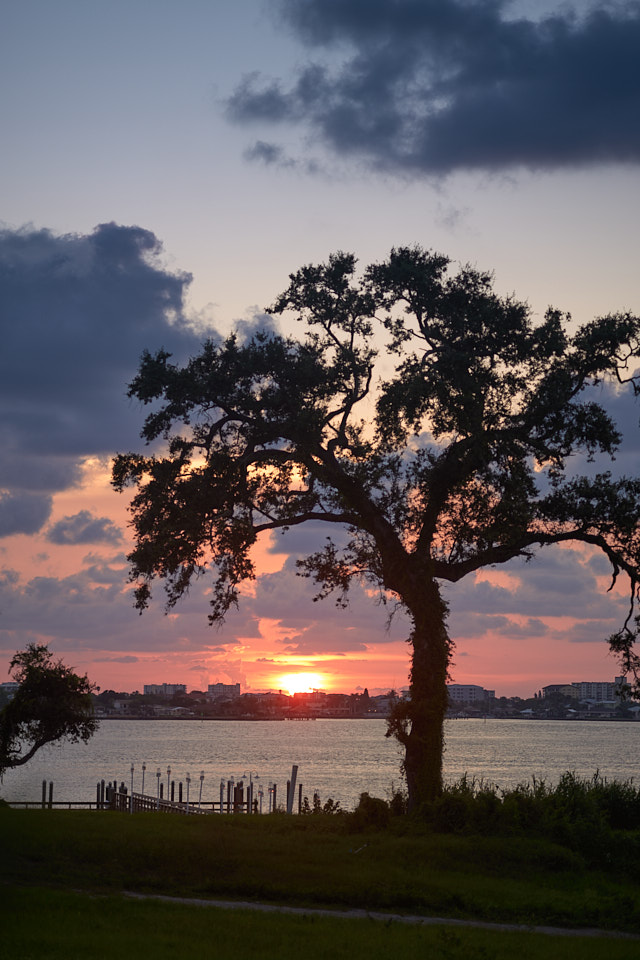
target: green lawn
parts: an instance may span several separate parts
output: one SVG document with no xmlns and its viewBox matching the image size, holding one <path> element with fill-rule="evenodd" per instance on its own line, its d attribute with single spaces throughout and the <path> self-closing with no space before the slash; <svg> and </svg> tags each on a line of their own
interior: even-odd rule
<svg viewBox="0 0 640 960">
<path fill-rule="evenodd" d="M 143 901 L 131 901 L 114 895 L 98 898 L 75 892 L 29 888 L 3 892 L 2 942 L 7 956 L 20 960 L 105 960 L 125 956 L 134 960 L 175 960 L 179 957 L 199 958 L 282 960 L 293 958 L 333 960 L 343 957 L 353 960 L 387 960 L 397 957 L 427 957 L 431 960 L 576 960 L 603 960 L 637 960 L 639 943 L 616 939 L 571 938 L 527 933 L 498 932 L 450 927 L 420 927 L 376 921 L 271 915 Z"/>
<path fill-rule="evenodd" d="M 362 908 L 373 911 L 524 924 L 640 932 L 638 869 L 603 852 L 601 864 L 588 863 L 584 857 L 559 843 L 529 836 L 442 835 L 400 817 L 385 831 L 350 834 L 348 817 L 234 816 L 182 817 L 165 815 L 78 811 L 18 810 L 0 809 L 0 849 L 2 853 L 2 946 L 12 958 L 112 957 L 126 951 L 129 957 L 204 957 L 314 957 L 387 958 L 403 952 L 437 958 L 582 957 L 633 958 L 640 956 L 640 942 L 554 938 L 539 934 L 498 932 L 446 927 L 411 927 L 394 922 L 266 915 L 123 899 L 122 891 L 211 899 L 250 900 L 307 907 Z M 625 837 L 617 837 L 616 849 L 623 848 Z"/>
</svg>

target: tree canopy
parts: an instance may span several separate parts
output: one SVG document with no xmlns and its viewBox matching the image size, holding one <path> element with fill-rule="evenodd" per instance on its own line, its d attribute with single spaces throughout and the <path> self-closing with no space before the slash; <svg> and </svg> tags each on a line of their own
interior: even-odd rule
<svg viewBox="0 0 640 960">
<path fill-rule="evenodd" d="M 623 574 L 629 584 L 630 614 L 610 642 L 626 673 L 636 671 L 634 608 L 640 583 L 640 478 L 614 476 L 609 468 L 579 476 L 573 470 L 577 453 L 599 462 L 613 457 L 622 435 L 592 388 L 606 381 L 639 393 L 640 318 L 617 312 L 576 327 L 568 315 L 552 308 L 536 323 L 527 304 L 495 293 L 491 275 L 467 266 L 454 271 L 447 256 L 407 246 L 358 274 L 355 256 L 337 252 L 325 264 L 302 267 L 269 311 L 299 321 L 300 336 L 260 332 L 244 343 L 236 336 L 205 342 L 200 354 L 178 367 L 166 351 L 144 355 L 128 395 L 153 406 L 141 435 L 157 452 L 120 454 L 113 464 L 114 487 L 136 487 L 131 507 L 136 543 L 129 557 L 139 610 L 147 607 L 154 579 L 164 580 L 169 608 L 186 593 L 192 581 L 210 571 L 213 585 L 210 620 L 218 622 L 238 599 L 241 583 L 256 576 L 251 548 L 260 535 L 317 520 L 342 531 L 299 562 L 300 574 L 316 579 L 320 598 L 332 593 L 344 604 L 353 580 L 374 585 L 382 599 L 395 598 L 412 619 L 410 699 L 399 704 L 389 729 L 405 745 L 404 765 L 412 806 L 441 790 L 442 723 L 447 704 L 446 681 L 453 647 L 440 585 L 554 544 L 580 542 L 598 548 L 609 560 L 613 582 Z"/>
<path fill-rule="evenodd" d="M 60 660 L 55 660 L 45 644 L 30 643 L 25 650 L 15 654 L 10 663 L 10 673 L 19 684 L 14 696 L 0 712 L 0 777 L 7 769 L 20 766 L 28 762 L 38 750 L 48 743 L 64 739 L 73 742 L 88 741 L 97 728 L 98 722 L 93 715 L 92 691 L 97 688 L 86 677 L 76 674 Z"/>
</svg>

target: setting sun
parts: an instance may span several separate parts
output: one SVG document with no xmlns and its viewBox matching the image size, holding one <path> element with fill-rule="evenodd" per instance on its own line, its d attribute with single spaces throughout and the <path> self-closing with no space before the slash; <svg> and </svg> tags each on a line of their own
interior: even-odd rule
<svg viewBox="0 0 640 960">
<path fill-rule="evenodd" d="M 326 682 L 324 676 L 318 673 L 313 673 L 306 672 L 302 673 L 290 673 L 282 675 L 278 678 L 278 687 L 292 695 L 295 693 L 305 692 L 317 689 L 323 688 Z"/>
</svg>

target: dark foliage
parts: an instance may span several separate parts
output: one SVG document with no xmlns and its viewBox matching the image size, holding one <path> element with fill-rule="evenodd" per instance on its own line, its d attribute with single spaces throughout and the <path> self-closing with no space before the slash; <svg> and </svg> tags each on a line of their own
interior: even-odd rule
<svg viewBox="0 0 640 960">
<path fill-rule="evenodd" d="M 360 796 L 358 805 L 349 818 L 349 827 L 354 831 L 378 831 L 387 828 L 390 822 L 392 814 L 391 805 L 380 798 L 372 797 L 365 791 Z"/>
<path fill-rule="evenodd" d="M 93 715 L 92 691 L 97 688 L 86 677 L 76 674 L 60 660 L 54 660 L 46 646 L 30 643 L 25 650 L 15 654 L 10 663 L 10 673 L 20 685 L 14 696 L 0 712 L 0 776 L 7 769 L 23 765 L 45 744 L 64 739 L 73 742 L 88 741 L 97 728 L 98 722 Z"/>
<path fill-rule="evenodd" d="M 589 864 L 607 868 L 617 863 L 620 871 L 640 878 L 638 855 L 640 851 L 640 788 L 631 781 L 608 781 L 596 774 L 590 779 L 583 779 L 568 770 L 554 787 L 538 780 L 502 791 L 498 786 L 465 778 L 445 788 L 440 797 L 422 807 L 419 818 L 437 832 L 487 836 L 544 837 L 578 854 Z"/>
<path fill-rule="evenodd" d="M 339 802 L 329 798 L 323 804 L 318 795 L 314 793 L 311 804 L 307 796 L 304 796 L 301 810 L 302 815 L 331 816 L 344 813 Z"/>
</svg>

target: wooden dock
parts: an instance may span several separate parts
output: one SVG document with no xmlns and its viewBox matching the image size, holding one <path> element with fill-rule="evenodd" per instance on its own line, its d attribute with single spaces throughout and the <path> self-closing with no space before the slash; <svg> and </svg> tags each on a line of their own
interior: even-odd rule
<svg viewBox="0 0 640 960">
<path fill-rule="evenodd" d="M 96 785 L 96 799 L 92 801 L 53 801 L 53 783 L 42 782 L 42 801 L 8 801 L 9 806 L 23 808 L 111 810 L 128 813 L 155 812 L 185 815 L 222 814 L 258 814 L 275 812 L 278 808 L 277 804 L 278 784 L 270 783 L 267 793 L 253 781 L 246 784 L 241 780 L 236 783 L 233 779 L 220 781 L 219 801 L 201 801 L 202 776 L 197 800 L 189 797 L 189 786 L 191 782 L 187 776 L 186 798 L 183 794 L 183 785 L 180 781 L 175 792 L 175 782 L 167 783 L 167 792 L 170 798 L 165 798 L 162 784 L 158 775 L 156 796 L 131 791 L 124 783 L 99 781 Z M 303 805 L 302 784 L 296 784 L 298 766 L 293 765 L 291 780 L 287 781 L 284 810 L 290 814 L 294 812 L 297 797 L 297 812 L 301 814 Z"/>
</svg>

